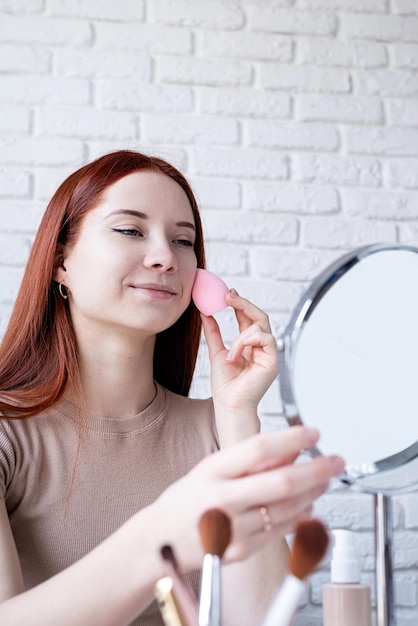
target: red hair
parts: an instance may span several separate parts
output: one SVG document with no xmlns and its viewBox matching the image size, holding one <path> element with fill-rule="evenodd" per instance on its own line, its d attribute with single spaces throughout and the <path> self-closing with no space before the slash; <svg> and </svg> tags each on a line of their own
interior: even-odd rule
<svg viewBox="0 0 418 626">
<path fill-rule="evenodd" d="M 100 203 L 104 190 L 126 175 L 139 170 L 153 170 L 169 176 L 183 188 L 190 202 L 196 226 L 195 252 L 198 267 L 205 267 L 205 259 L 202 227 L 197 203 L 189 183 L 179 171 L 164 160 L 128 150 L 122 150 L 101 157 L 70 175 L 60 186 L 49 202 L 35 238 L 21 285 L 0 349 L 0 411 L 7 415 L 22 417 L 34 415 L 51 406 L 60 399 L 69 387 L 77 394 L 79 405 L 83 404 L 80 375 L 78 367 L 76 339 L 68 309 L 64 300 L 59 294 L 53 274 L 56 261 L 57 245 L 71 243 L 77 238 L 84 215 Z M 173 326 L 157 335 L 154 353 L 154 379 L 165 387 L 184 396 L 188 395 L 195 367 L 201 332 L 200 314 L 191 302 L 187 309 Z"/>
</svg>

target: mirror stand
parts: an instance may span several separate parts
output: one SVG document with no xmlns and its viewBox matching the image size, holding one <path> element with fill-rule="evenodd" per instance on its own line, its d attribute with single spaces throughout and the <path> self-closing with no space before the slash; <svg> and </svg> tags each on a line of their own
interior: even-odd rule
<svg viewBox="0 0 418 626">
<path fill-rule="evenodd" d="M 376 493 L 374 497 L 375 548 L 375 569 L 376 591 L 377 621 L 377 626 L 395 626 L 394 611 L 393 576 L 392 549 L 393 530 L 392 503 L 391 497 L 382 493 Z"/>
<path fill-rule="evenodd" d="M 337 451 L 346 461 L 345 474 L 340 477 L 342 482 L 374 496 L 375 569 L 377 626 L 395 626 L 392 550 L 393 525 L 391 497 L 397 493 L 410 493 L 418 489 L 418 446 L 416 416 L 418 408 L 418 390 L 416 384 L 416 355 L 418 351 L 418 290 L 418 247 L 392 243 L 382 243 L 363 247 L 350 252 L 329 265 L 308 287 L 295 309 L 278 345 L 281 398 L 285 416 L 290 426 L 302 423 L 317 427 L 321 434 L 320 447 L 310 450 L 312 456 Z"/>
</svg>

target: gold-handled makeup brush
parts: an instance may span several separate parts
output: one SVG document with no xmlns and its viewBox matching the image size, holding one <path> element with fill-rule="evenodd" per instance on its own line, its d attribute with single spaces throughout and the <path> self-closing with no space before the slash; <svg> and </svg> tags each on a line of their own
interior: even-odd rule
<svg viewBox="0 0 418 626">
<path fill-rule="evenodd" d="M 160 612 L 163 621 L 165 626 L 184 626 L 181 619 L 176 600 L 175 600 L 173 591 L 174 583 L 171 576 L 166 576 L 159 579 L 155 585 L 154 593 Z"/>
<path fill-rule="evenodd" d="M 204 553 L 200 593 L 199 616 L 199 626 L 221 626 L 221 560 L 231 540 L 231 523 L 230 519 L 226 513 L 219 509 L 214 508 L 207 511 L 202 515 L 199 521 L 199 530 Z"/>
<path fill-rule="evenodd" d="M 328 530 L 320 520 L 312 518 L 301 522 L 297 525 L 289 563 L 289 572 L 269 606 L 261 626 L 290 626 L 305 588 L 305 581 L 325 555 L 329 542 Z"/>
</svg>

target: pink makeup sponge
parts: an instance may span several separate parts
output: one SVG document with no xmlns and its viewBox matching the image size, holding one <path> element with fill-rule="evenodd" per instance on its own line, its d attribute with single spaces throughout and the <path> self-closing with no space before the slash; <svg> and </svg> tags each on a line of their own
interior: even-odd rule
<svg viewBox="0 0 418 626">
<path fill-rule="evenodd" d="M 224 281 L 214 274 L 204 269 L 197 269 L 194 284 L 192 290 L 192 298 L 197 308 L 206 316 L 210 316 L 220 311 L 228 306 L 225 299 L 225 295 L 229 290 Z"/>
</svg>

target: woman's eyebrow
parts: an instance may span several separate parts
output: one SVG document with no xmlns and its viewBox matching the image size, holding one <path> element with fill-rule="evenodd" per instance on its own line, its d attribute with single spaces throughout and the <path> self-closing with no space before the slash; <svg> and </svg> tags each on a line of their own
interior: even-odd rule
<svg viewBox="0 0 418 626">
<path fill-rule="evenodd" d="M 180 221 L 175 223 L 176 226 L 184 227 L 192 229 L 195 233 L 196 232 L 196 228 L 194 224 L 186 221 Z"/>
<path fill-rule="evenodd" d="M 145 220 L 149 219 L 148 215 L 140 211 L 129 209 L 119 209 L 111 212 L 104 218 L 106 219 L 114 215 L 118 215 L 123 214 L 131 215 Z M 189 228 L 196 232 L 196 228 L 194 224 L 190 222 L 186 221 L 180 221 L 175 223 L 176 226 L 184 227 Z"/>
<path fill-rule="evenodd" d="M 105 220 L 106 219 L 114 215 L 125 214 L 131 215 L 143 219 L 148 219 L 148 215 L 142 212 L 136 210 L 126 209 L 119 209 L 111 212 L 107 215 L 105 216 Z"/>
</svg>

